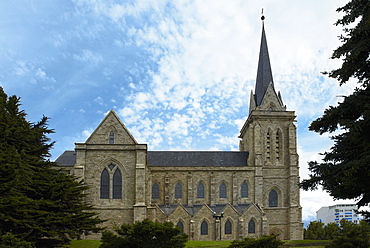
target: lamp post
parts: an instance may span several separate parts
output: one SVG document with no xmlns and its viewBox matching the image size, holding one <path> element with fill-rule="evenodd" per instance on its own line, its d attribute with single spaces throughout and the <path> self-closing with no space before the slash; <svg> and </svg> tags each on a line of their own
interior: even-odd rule
<svg viewBox="0 0 370 248">
<path fill-rule="evenodd" d="M 221 219 L 223 218 L 224 214 L 224 212 L 222 212 L 218 214 L 215 212 L 213 212 L 213 218 L 215 218 L 215 223 L 217 227 L 217 223 L 219 223 L 220 235 L 219 239 L 220 241 L 222 237 L 221 224 Z"/>
</svg>

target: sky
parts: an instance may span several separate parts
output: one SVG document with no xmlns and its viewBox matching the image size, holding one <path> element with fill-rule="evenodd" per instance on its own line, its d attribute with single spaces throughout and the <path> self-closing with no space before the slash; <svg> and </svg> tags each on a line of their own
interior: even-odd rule
<svg viewBox="0 0 370 248">
<path fill-rule="evenodd" d="M 340 87 L 337 81 L 330 79 L 321 72 L 339 68 L 341 61 L 330 59 L 333 50 L 340 45 L 338 38 L 343 29 L 333 24 L 343 15 L 335 10 L 348 2 L 343 0 L 258 0 L 154 0 L 150 1 L 84 0 L 14 0 L 0 2 L 0 85 L 8 95 L 18 95 L 31 123 L 36 122 L 44 115 L 50 118 L 48 126 L 57 132 L 49 136 L 55 143 L 50 157 L 54 161 L 64 150 L 74 150 L 74 142 L 84 142 L 110 109 L 114 110 L 138 142 L 148 144 L 148 150 L 212 150 L 237 151 L 239 143 L 238 134 L 248 115 L 250 93 L 255 84 L 262 27 L 261 14 L 262 8 L 265 16 L 265 28 L 275 87 L 279 91 L 288 110 L 294 110 L 297 116 L 298 151 L 300 158 L 300 179 L 308 178 L 307 162 L 322 159 L 319 154 L 330 149 L 332 142 L 327 134 L 321 135 L 307 131 L 310 122 L 318 118 L 329 105 L 336 105 L 343 95 L 351 94 L 355 84 L 352 82 Z M 303 208 L 303 219 L 305 223 L 315 219 L 319 207 L 354 201 L 333 200 L 326 192 L 318 190 L 310 192 L 301 191 L 301 204 Z"/>
</svg>

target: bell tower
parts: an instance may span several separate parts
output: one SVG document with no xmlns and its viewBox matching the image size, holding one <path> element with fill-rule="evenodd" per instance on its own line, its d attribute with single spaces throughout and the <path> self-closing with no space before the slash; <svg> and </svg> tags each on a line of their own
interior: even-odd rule
<svg viewBox="0 0 370 248">
<path fill-rule="evenodd" d="M 248 165 L 255 168 L 255 179 L 254 183 L 255 191 L 255 196 L 254 201 L 264 208 L 269 225 L 268 229 L 270 234 L 285 233 L 284 239 L 303 239 L 303 225 L 301 222 L 301 211 L 299 189 L 298 185 L 299 181 L 299 172 L 296 136 L 296 128 L 294 124 L 296 117 L 294 111 L 287 111 L 282 99 L 280 92 L 276 92 L 273 79 L 264 25 L 264 16 L 262 16 L 262 32 L 258 65 L 255 89 L 251 91 L 250 98 L 249 115 L 245 123 L 240 132 L 240 151 L 249 151 Z M 290 223 L 284 227 L 277 223 Z"/>
</svg>

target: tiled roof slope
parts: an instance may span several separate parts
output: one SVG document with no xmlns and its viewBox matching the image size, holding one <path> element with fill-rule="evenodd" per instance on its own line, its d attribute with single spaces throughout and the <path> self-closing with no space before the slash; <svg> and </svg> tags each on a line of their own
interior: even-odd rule
<svg viewBox="0 0 370 248">
<path fill-rule="evenodd" d="M 216 166 L 247 166 L 248 152 L 235 152 L 213 151 L 148 151 L 148 156 L 147 158 L 149 166 L 179 166 L 177 167 L 185 166 L 189 167 L 194 166 L 205 166 L 209 167 Z"/>
<path fill-rule="evenodd" d="M 66 151 L 60 155 L 55 161 L 55 164 L 56 162 L 58 166 L 73 167 L 75 165 L 76 161 L 76 152 L 74 151 Z"/>
<path fill-rule="evenodd" d="M 149 166 L 189 166 L 187 167 L 196 166 L 205 166 L 209 167 L 216 166 L 236 166 L 238 167 L 243 166 L 247 166 L 248 152 L 236 152 L 214 151 L 148 151 L 147 159 Z M 55 161 L 59 166 L 71 167 L 75 165 L 76 161 L 76 155 L 75 151 L 66 151 L 58 157 Z"/>
</svg>

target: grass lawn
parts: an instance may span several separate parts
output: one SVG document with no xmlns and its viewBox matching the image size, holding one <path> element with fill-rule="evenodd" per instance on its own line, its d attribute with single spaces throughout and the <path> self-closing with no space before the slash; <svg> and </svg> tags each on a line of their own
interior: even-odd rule
<svg viewBox="0 0 370 248">
<path fill-rule="evenodd" d="M 285 246 L 282 247 L 295 247 L 316 248 L 324 248 L 325 244 L 329 243 L 331 241 L 325 240 L 289 240 L 285 241 Z M 230 245 L 231 241 L 188 241 L 186 245 L 186 248 L 206 247 L 209 248 L 220 248 L 227 247 Z M 64 247 L 67 248 L 97 248 L 100 246 L 101 242 L 98 240 L 91 240 L 86 239 L 82 240 L 72 240 L 70 245 Z M 312 243 L 312 246 L 307 245 Z M 302 246 L 299 245 L 302 244 Z"/>
<path fill-rule="evenodd" d="M 186 248 L 201 247 L 217 248 L 220 247 L 228 247 L 230 245 L 231 241 L 188 241 L 186 244 Z"/>
<path fill-rule="evenodd" d="M 330 243 L 332 241 L 328 240 L 287 240 L 283 242 L 285 242 L 285 246 L 282 247 L 297 247 L 314 248 L 324 248 L 326 244 Z M 310 244 L 312 245 L 309 245 Z M 300 246 L 301 245 L 303 246 Z"/>
<path fill-rule="evenodd" d="M 98 248 L 101 244 L 102 243 L 98 240 L 94 240 L 85 239 L 81 240 L 72 240 L 70 245 L 64 246 L 66 248 Z"/>
</svg>

